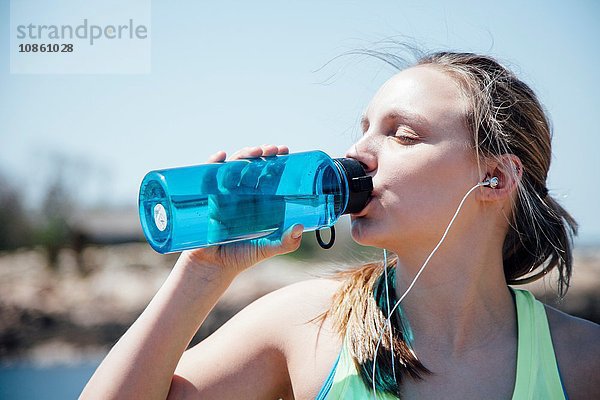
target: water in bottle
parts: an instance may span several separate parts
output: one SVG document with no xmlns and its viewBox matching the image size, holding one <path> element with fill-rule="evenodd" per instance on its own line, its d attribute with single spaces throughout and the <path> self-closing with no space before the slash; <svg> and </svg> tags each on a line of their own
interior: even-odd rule
<svg viewBox="0 0 600 400">
<path fill-rule="evenodd" d="M 343 213 L 357 212 L 364 207 L 372 189 L 371 179 L 357 161 L 352 159 L 333 159 L 320 150 L 286 155 L 248 159 L 153 171 L 145 176 L 140 187 L 139 200 L 139 210 L 143 231 L 148 241 L 157 252 L 165 253 L 281 234 L 289 227 L 298 223 L 303 225 L 306 231 L 332 226 Z"/>
</svg>

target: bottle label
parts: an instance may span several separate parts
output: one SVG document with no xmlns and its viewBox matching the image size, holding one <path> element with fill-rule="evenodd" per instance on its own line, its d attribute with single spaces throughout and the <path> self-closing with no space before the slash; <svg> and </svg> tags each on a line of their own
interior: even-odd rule
<svg viewBox="0 0 600 400">
<path fill-rule="evenodd" d="M 161 232 L 165 230 L 167 226 L 167 214 L 165 209 L 163 205 L 159 203 L 155 205 L 154 210 L 154 221 L 156 226 Z"/>
</svg>

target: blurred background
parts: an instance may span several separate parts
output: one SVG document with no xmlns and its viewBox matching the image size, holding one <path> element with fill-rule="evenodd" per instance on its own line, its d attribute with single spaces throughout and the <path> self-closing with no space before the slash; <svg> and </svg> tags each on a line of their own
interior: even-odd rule
<svg viewBox="0 0 600 400">
<path fill-rule="evenodd" d="M 576 244 L 574 284 L 565 299 L 558 303 L 552 275 L 531 287 L 545 302 L 577 315 L 600 323 L 600 215 L 597 211 L 600 132 L 594 115 L 598 106 L 600 50 L 596 38 L 600 37 L 600 3 L 592 1 L 507 1 L 503 2 L 457 1 L 447 7 L 434 1 L 325 2 L 145 1 L 150 10 L 151 70 L 142 74 L 12 74 L 9 66 L 10 0 L 0 0 L 0 155 L 0 398 L 76 398 L 102 357 L 140 313 L 171 270 L 177 255 L 157 255 L 143 240 L 136 209 L 138 185 L 148 170 L 201 163 L 211 154 L 221 149 L 231 153 L 241 147 L 269 143 L 288 145 L 293 152 L 318 149 L 339 157 L 360 136 L 359 117 L 378 87 L 395 72 L 383 63 L 355 56 L 335 57 L 357 48 L 386 46 L 387 37 L 432 50 L 476 51 L 497 57 L 534 88 L 552 118 L 554 130 L 553 158 L 548 188 L 581 224 Z M 347 218 L 339 221 L 336 246 L 327 252 L 318 248 L 312 233 L 305 235 L 301 249 L 292 255 L 277 257 L 244 273 L 229 289 L 194 340 L 200 340 L 252 300 L 283 285 L 382 256 L 380 250 L 358 246 L 349 238 Z M 28 0 L 32 7 L 51 7 L 43 1 Z M 94 0 L 89 5 L 88 19 L 94 16 Z"/>
</svg>

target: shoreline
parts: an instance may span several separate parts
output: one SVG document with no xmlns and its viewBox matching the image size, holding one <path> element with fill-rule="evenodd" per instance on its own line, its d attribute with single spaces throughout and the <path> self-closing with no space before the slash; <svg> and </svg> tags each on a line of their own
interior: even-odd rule
<svg viewBox="0 0 600 400">
<path fill-rule="evenodd" d="M 90 272 L 83 276 L 76 264 L 77 256 L 73 250 L 64 249 L 59 252 L 57 269 L 48 269 L 43 249 L 23 249 L 8 253 L 0 253 L 0 368 L 27 366 L 37 368 L 82 365 L 101 361 L 112 346 L 140 314 L 166 278 L 178 255 L 160 255 L 154 252 L 143 242 L 108 246 L 90 246 L 84 249 L 82 257 Z M 361 253 L 351 249 L 345 255 L 353 259 L 349 262 L 332 259 L 318 262 L 310 257 L 300 260 L 289 257 L 274 257 L 240 274 L 221 298 L 192 341 L 191 346 L 203 339 L 252 301 L 276 289 L 298 281 L 324 275 L 333 268 L 360 263 Z M 557 303 L 554 272 L 537 283 L 521 286 L 532 291 L 538 299 L 558 309 L 596 322 L 600 322 L 600 246 L 585 246 L 576 250 L 572 285 L 563 301 Z"/>
</svg>

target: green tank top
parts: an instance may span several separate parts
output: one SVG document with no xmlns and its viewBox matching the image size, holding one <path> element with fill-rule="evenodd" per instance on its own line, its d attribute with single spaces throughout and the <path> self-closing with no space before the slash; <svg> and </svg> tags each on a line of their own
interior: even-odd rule
<svg viewBox="0 0 600 400">
<path fill-rule="evenodd" d="M 555 356 L 548 323 L 544 307 L 529 291 L 510 288 L 514 291 L 516 305 L 518 329 L 518 342 L 516 380 L 512 400 L 542 399 L 551 400 L 566 400 L 566 395 L 561 380 Z M 345 339 L 341 351 L 329 376 L 316 398 L 318 400 L 336 400 L 341 399 L 348 400 L 369 399 L 373 397 L 372 390 L 364 384 L 349 352 Z M 397 400 L 396 396 L 383 393 L 377 393 L 377 398 L 383 400 Z"/>
</svg>

